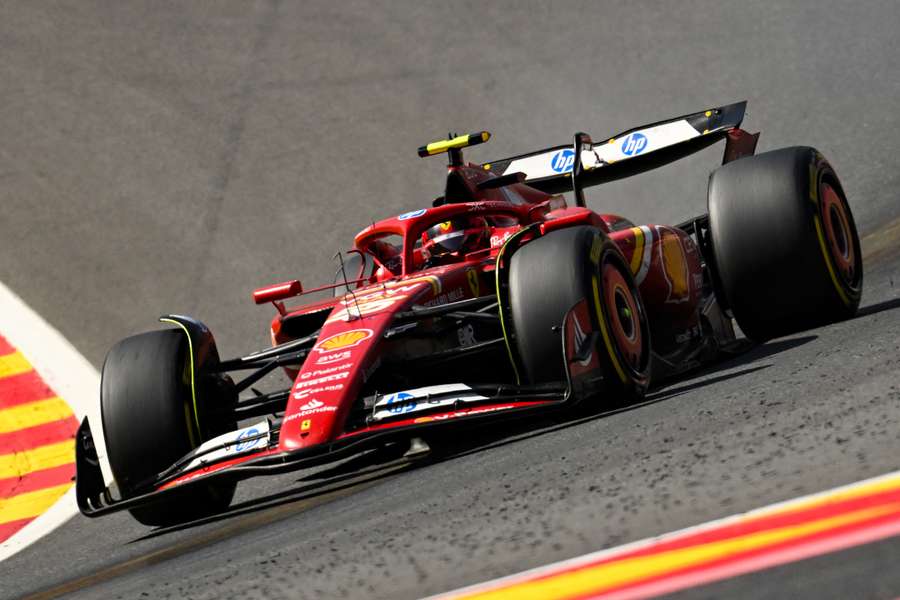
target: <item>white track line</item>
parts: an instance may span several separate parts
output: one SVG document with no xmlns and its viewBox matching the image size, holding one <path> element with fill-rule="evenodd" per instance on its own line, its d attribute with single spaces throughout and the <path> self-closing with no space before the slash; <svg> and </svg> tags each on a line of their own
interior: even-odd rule
<svg viewBox="0 0 900 600">
<path fill-rule="evenodd" d="M 99 425 L 99 375 L 96 369 L 55 329 L 30 308 L 0 281 L 0 334 L 19 350 L 54 392 L 69 404 L 79 421 L 86 415 L 90 420 L 98 449 L 103 448 L 102 429 Z M 33 543 L 78 513 L 74 486 L 47 511 L 33 520 L 0 545 L 0 562 Z M 107 483 L 113 481 L 104 452 L 101 464 Z"/>
</svg>

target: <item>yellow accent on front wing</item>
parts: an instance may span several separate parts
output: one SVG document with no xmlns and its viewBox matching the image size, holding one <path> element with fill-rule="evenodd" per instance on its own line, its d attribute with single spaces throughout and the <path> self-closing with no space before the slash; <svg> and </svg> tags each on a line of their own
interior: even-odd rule
<svg viewBox="0 0 900 600">
<path fill-rule="evenodd" d="M 175 325 L 183 330 L 188 340 L 188 349 L 190 370 L 192 403 L 193 409 L 193 415 L 196 426 L 197 440 L 195 437 L 193 429 L 188 421 L 188 432 L 191 443 L 194 448 L 200 444 L 200 433 L 199 416 L 196 392 L 194 357 L 192 341 L 189 331 L 183 324 L 173 319 L 161 318 L 161 322 L 169 323 Z"/>
</svg>

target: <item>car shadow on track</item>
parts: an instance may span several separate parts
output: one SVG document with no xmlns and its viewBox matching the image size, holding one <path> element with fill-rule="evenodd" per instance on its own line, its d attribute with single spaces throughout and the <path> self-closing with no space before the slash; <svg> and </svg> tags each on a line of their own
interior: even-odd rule
<svg viewBox="0 0 900 600">
<path fill-rule="evenodd" d="M 559 413 L 552 416 L 534 417 L 509 424 L 493 425 L 493 429 L 480 428 L 469 433 L 464 441 L 437 448 L 433 455 L 422 461 L 431 464 L 462 457 L 563 430 L 597 420 L 611 417 L 655 404 L 704 386 L 713 384 L 768 368 L 769 364 L 745 369 L 697 382 L 687 386 L 650 395 L 644 401 L 600 413 L 593 413 L 586 415 Z"/>
<path fill-rule="evenodd" d="M 129 542 L 133 543 L 189 529 L 224 521 L 234 521 L 222 528 L 230 534 L 288 517 L 298 512 L 363 489 L 405 471 L 454 459 L 552 433 L 599 419 L 607 418 L 674 398 L 700 388 L 754 373 L 769 368 L 768 364 L 739 367 L 815 340 L 817 336 L 812 335 L 776 341 L 754 347 L 738 355 L 726 358 L 701 370 L 667 380 L 664 386 L 653 390 L 644 401 L 601 413 L 561 412 L 500 423 L 496 422 L 476 426 L 461 440 L 459 435 L 427 437 L 433 451 L 427 456 L 415 459 L 404 458 L 407 446 L 397 444 L 362 454 L 327 468 L 303 475 L 295 481 L 302 486 L 234 504 L 225 512 L 168 528 L 159 528 Z M 709 376 L 727 370 L 719 375 Z"/>
<path fill-rule="evenodd" d="M 726 355 L 714 362 L 700 369 L 675 376 L 665 380 L 662 385 L 653 390 L 647 397 L 656 397 L 657 394 L 664 393 L 671 395 L 672 386 L 685 382 L 703 378 L 718 372 L 733 369 L 797 347 L 819 339 L 818 335 L 804 335 L 804 336 L 772 341 L 764 344 L 751 344 L 747 349 L 736 354 Z M 721 381 L 720 377 L 698 381 L 679 390 L 686 391 Z M 766 365 L 750 370 L 752 371 L 766 368 L 770 365 Z"/>
<path fill-rule="evenodd" d="M 896 298 L 888 300 L 882 302 L 860 308 L 854 318 L 860 318 L 868 316 L 889 310 L 900 308 L 900 298 Z"/>
<path fill-rule="evenodd" d="M 389 448 L 372 457 L 366 454 L 347 461 L 354 465 L 345 467 L 344 463 L 331 468 L 327 479 L 299 487 L 292 487 L 284 491 L 234 504 L 225 512 L 169 527 L 153 529 L 150 533 L 131 540 L 130 544 L 185 530 L 267 511 L 263 516 L 243 519 L 230 531 L 232 535 L 244 529 L 248 529 L 279 520 L 306 509 L 349 494 L 356 488 L 362 489 L 409 469 L 414 463 L 401 457 L 406 447 L 400 446 Z M 301 482 L 324 476 L 326 471 L 297 480 Z"/>
<path fill-rule="evenodd" d="M 452 445 L 436 448 L 432 455 L 420 464 L 431 464 L 453 459 L 566 429 L 596 420 L 610 417 L 671 399 L 704 387 L 764 370 L 772 366 L 768 364 L 739 367 L 814 341 L 819 336 L 809 335 L 770 342 L 752 347 L 741 354 L 726 358 L 706 368 L 667 380 L 664 386 L 651 391 L 644 401 L 601 413 L 581 414 L 559 413 L 501 425 L 494 424 L 471 431 L 463 442 L 455 441 Z M 727 370 L 730 371 L 710 378 L 710 375 Z"/>
</svg>

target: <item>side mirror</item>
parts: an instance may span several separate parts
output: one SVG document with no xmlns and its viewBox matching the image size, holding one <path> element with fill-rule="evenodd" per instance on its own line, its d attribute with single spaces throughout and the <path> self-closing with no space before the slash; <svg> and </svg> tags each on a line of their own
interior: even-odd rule
<svg viewBox="0 0 900 600">
<path fill-rule="evenodd" d="M 287 282 L 272 285 L 257 289 L 253 293 L 254 302 L 259 305 L 269 302 L 274 302 L 302 294 L 303 290 L 300 280 L 292 280 Z"/>
</svg>

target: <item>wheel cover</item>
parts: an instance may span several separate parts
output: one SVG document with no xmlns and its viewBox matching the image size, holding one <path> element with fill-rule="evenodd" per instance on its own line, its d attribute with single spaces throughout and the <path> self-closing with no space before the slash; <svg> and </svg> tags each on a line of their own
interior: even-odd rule
<svg viewBox="0 0 900 600">
<path fill-rule="evenodd" d="M 629 286 L 618 267 L 607 260 L 603 265 L 601 276 L 602 280 L 603 298 L 609 318 L 611 331 L 616 340 L 616 344 L 625 361 L 633 371 L 640 371 L 642 365 L 643 343 L 641 315 L 637 302 Z"/>
<path fill-rule="evenodd" d="M 821 186 L 821 208 L 824 225 L 824 233 L 832 259 L 841 278 L 847 286 L 852 286 L 856 277 L 855 268 L 856 264 L 855 247 L 855 242 L 847 213 L 839 195 L 829 183 L 823 182 Z"/>
</svg>

